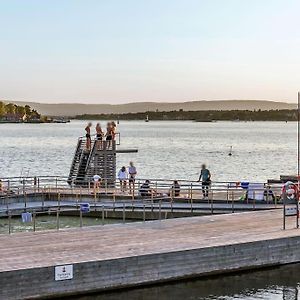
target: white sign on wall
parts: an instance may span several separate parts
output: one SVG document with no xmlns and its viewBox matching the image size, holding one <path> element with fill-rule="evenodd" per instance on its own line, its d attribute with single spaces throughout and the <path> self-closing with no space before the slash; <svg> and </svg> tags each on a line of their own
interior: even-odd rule
<svg viewBox="0 0 300 300">
<path fill-rule="evenodd" d="M 73 279 L 73 265 L 63 265 L 61 266 L 56 266 L 55 269 L 55 281 L 57 281 Z"/>
</svg>

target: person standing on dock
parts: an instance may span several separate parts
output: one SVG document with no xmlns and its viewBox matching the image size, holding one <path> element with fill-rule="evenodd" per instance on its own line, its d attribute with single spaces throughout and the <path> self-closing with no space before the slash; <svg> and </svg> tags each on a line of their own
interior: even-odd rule
<svg viewBox="0 0 300 300">
<path fill-rule="evenodd" d="M 106 134 L 106 149 L 110 149 L 110 147 L 112 143 L 113 135 L 113 131 L 111 122 L 109 122 L 107 123 Z"/>
<path fill-rule="evenodd" d="M 129 176 L 129 189 L 130 195 L 133 191 L 134 193 L 135 185 L 135 178 L 137 174 L 136 168 L 133 163 L 134 162 L 130 161 L 128 170 Z"/>
<path fill-rule="evenodd" d="M 96 128 L 95 127 L 96 131 L 97 149 L 99 150 L 102 150 L 103 149 L 103 145 L 102 141 L 104 133 L 103 133 L 100 123 L 97 123 Z"/>
<path fill-rule="evenodd" d="M 91 150 L 91 128 L 92 124 L 93 123 L 89 122 L 85 129 L 86 133 L 86 150 L 89 151 Z"/>
<path fill-rule="evenodd" d="M 211 182 L 211 174 L 209 170 L 207 169 L 205 164 L 202 164 L 201 171 L 198 182 L 200 182 L 202 178 L 202 187 L 203 199 L 204 199 L 208 198 L 209 186 L 210 188 Z"/>
<path fill-rule="evenodd" d="M 126 170 L 126 167 L 124 166 L 119 170 L 118 174 L 118 178 L 120 182 L 120 184 L 121 192 L 125 192 L 126 190 L 126 183 L 128 178 L 128 174 Z"/>
</svg>

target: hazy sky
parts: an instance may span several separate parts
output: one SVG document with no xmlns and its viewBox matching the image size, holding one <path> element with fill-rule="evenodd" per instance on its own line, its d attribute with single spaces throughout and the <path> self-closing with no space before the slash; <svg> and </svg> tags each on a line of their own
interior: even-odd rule
<svg viewBox="0 0 300 300">
<path fill-rule="evenodd" d="M 69 1 L 65 0 L 0 0 L 0 99 L 29 100 L 44 102 L 63 102 L 118 103 L 132 101 L 182 101 L 208 99 L 262 99 L 296 101 L 296 94 L 300 87 L 300 0 L 94 0 Z"/>
</svg>

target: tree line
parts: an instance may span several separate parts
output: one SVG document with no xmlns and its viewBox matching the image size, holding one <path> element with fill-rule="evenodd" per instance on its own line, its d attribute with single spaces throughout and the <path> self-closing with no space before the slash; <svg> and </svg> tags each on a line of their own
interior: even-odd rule
<svg viewBox="0 0 300 300">
<path fill-rule="evenodd" d="M 22 106 L 11 103 L 7 103 L 7 104 L 1 101 L 0 102 L 0 119 L 1 121 L 14 122 L 22 122 L 37 121 L 41 121 L 42 117 L 35 109 L 33 109 L 28 105 Z"/>
<path fill-rule="evenodd" d="M 192 120 L 201 122 L 218 121 L 297 121 L 297 110 L 227 110 L 229 111 L 222 110 L 218 111 L 214 110 L 202 111 L 190 111 L 176 110 L 174 111 L 153 111 L 134 113 L 112 114 L 89 114 L 77 115 L 74 119 L 87 120 L 93 120 L 97 119 L 108 120 L 145 120 L 148 115 L 149 120 Z"/>
</svg>

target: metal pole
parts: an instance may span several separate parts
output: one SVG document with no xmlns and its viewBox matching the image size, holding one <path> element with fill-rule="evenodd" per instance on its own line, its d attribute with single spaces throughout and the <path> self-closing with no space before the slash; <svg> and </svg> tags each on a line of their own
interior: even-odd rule
<svg viewBox="0 0 300 300">
<path fill-rule="evenodd" d="M 56 228 L 58 231 L 60 226 L 59 219 L 59 209 L 57 209 L 56 216 Z"/>
<path fill-rule="evenodd" d="M 298 169 L 297 167 L 298 175 L 297 173 L 298 185 L 297 187 L 299 191 L 299 185 L 300 179 L 299 177 L 300 173 L 300 140 L 299 136 L 300 132 L 300 92 L 298 92 L 298 101 L 297 118 L 297 151 L 298 149 L 297 154 L 298 155 L 297 159 L 298 165 L 297 163 Z M 299 227 L 299 193 L 298 191 L 297 200 L 296 198 L 297 206 L 297 210 L 296 225 L 298 229 Z"/>
<path fill-rule="evenodd" d="M 9 233 L 10 235 L 12 231 L 11 228 L 11 217 L 12 217 L 10 212 L 9 211 L 8 221 L 9 225 L 8 223 L 9 226 L 8 230 L 9 228 Z"/>
<path fill-rule="evenodd" d="M 105 214 L 104 211 L 104 205 L 102 205 L 102 225 L 104 225 Z"/>
<path fill-rule="evenodd" d="M 82 212 L 80 209 L 80 227 L 84 226 L 83 225 L 82 216 Z"/>
<path fill-rule="evenodd" d="M 36 214 L 37 213 L 33 212 L 33 230 L 35 233 L 36 229 Z"/>
<path fill-rule="evenodd" d="M 125 204 L 123 201 L 123 223 L 125 223 Z"/>
<path fill-rule="evenodd" d="M 159 219 L 161 222 L 161 198 L 159 201 Z"/>
</svg>

